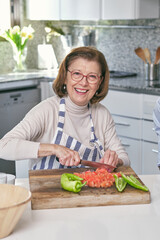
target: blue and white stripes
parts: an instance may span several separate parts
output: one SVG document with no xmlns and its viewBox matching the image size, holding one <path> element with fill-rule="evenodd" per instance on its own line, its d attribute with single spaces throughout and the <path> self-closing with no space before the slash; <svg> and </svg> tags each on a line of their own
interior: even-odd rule
<svg viewBox="0 0 160 240">
<path fill-rule="evenodd" d="M 71 136 L 68 135 L 63 131 L 65 119 L 65 100 L 63 97 L 61 100 L 60 98 L 59 117 L 58 123 L 57 125 L 57 129 L 53 140 L 52 143 L 64 146 L 70 149 L 77 151 L 79 154 L 81 159 L 86 160 L 95 161 L 99 161 L 103 154 L 103 149 L 102 145 L 97 137 L 96 137 L 93 124 L 90 107 L 89 105 L 90 116 L 91 130 L 91 135 L 90 142 L 93 146 L 89 148 L 84 145 L 76 139 Z M 55 155 L 44 157 L 36 164 L 33 167 L 34 170 L 39 169 L 51 169 L 64 168 L 68 168 L 65 166 L 61 165 Z"/>
</svg>

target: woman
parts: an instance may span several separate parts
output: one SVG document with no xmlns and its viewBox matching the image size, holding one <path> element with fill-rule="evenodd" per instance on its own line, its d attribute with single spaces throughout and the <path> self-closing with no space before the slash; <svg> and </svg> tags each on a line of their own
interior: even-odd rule
<svg viewBox="0 0 160 240">
<path fill-rule="evenodd" d="M 109 164 L 115 167 L 119 165 L 129 165 L 129 161 L 128 156 L 116 134 L 114 123 L 110 114 L 106 108 L 98 102 L 106 96 L 108 90 L 109 76 L 109 72 L 107 64 L 103 54 L 96 49 L 91 47 L 80 47 L 72 50 L 65 58 L 61 64 L 57 78 L 53 83 L 53 88 L 56 95 L 42 102 L 32 109 L 20 123 L 12 130 L 4 136 L 0 143 L 0 158 L 13 160 L 26 159 L 32 159 L 31 166 L 32 169 L 43 169 L 62 168 L 68 166 L 79 166 L 80 159 L 100 162 Z"/>
</svg>

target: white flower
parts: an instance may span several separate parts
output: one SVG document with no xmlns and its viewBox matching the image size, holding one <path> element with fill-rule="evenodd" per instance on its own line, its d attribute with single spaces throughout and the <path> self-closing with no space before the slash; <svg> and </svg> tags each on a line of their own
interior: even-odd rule
<svg viewBox="0 0 160 240">
<path fill-rule="evenodd" d="M 29 34 L 33 34 L 35 32 L 33 28 L 32 28 L 30 24 L 28 27 L 28 32 Z"/>
<path fill-rule="evenodd" d="M 14 27 L 10 29 L 11 33 L 11 34 L 15 34 L 20 32 L 20 27 L 18 25 L 14 26 Z"/>
<path fill-rule="evenodd" d="M 18 50 L 22 52 L 23 51 L 26 44 L 28 40 L 29 39 L 33 39 L 33 36 L 34 30 L 31 26 L 30 24 L 28 27 L 23 26 L 22 31 L 19 26 L 15 25 L 17 26 L 15 26 L 4 32 L 1 31 L 0 34 L 0 36 L 4 38 L 12 44 L 12 46 L 16 47 Z"/>
<path fill-rule="evenodd" d="M 47 27 L 45 27 L 45 29 L 46 33 L 50 33 L 51 32 L 51 28 Z"/>
</svg>

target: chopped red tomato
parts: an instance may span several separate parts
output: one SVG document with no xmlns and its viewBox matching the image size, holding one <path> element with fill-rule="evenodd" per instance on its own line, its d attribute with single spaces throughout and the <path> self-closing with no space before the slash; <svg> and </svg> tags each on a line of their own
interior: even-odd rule
<svg viewBox="0 0 160 240">
<path fill-rule="evenodd" d="M 73 173 L 76 175 L 84 179 L 83 182 L 87 181 L 86 185 L 88 185 L 90 187 L 103 188 L 107 188 L 112 186 L 115 180 L 113 176 L 114 175 L 110 173 L 105 169 L 101 168 L 97 168 L 96 171 L 90 171 L 90 170 L 80 173 Z"/>
</svg>

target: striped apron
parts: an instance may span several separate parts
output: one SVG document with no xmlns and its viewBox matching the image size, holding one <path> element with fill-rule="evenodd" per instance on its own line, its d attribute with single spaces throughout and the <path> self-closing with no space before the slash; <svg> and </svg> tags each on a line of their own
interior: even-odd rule
<svg viewBox="0 0 160 240">
<path fill-rule="evenodd" d="M 78 152 L 80 157 L 80 159 L 93 161 L 97 161 L 97 162 L 101 159 L 104 154 L 104 151 L 102 145 L 97 137 L 96 137 L 93 124 L 91 112 L 91 108 L 88 104 L 88 108 L 90 113 L 91 134 L 90 140 L 90 144 L 91 148 L 87 147 L 80 142 L 74 138 L 70 136 L 63 131 L 65 119 L 65 99 L 61 97 L 60 101 L 59 112 L 59 118 L 55 135 L 53 139 L 52 143 L 55 144 L 61 145 Z M 44 157 L 38 162 L 38 163 L 34 165 L 32 169 L 34 170 L 43 169 L 50 169 L 67 168 L 71 168 L 70 166 L 68 167 L 61 164 L 58 160 L 55 155 Z M 85 166 L 79 165 L 79 167 L 83 167 Z"/>
</svg>

